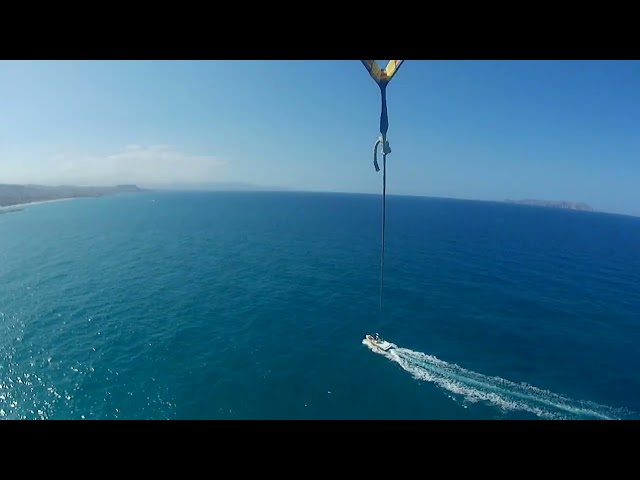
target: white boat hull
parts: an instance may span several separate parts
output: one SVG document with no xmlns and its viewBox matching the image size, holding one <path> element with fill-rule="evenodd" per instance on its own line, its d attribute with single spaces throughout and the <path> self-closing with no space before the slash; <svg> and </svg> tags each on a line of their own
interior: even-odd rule
<svg viewBox="0 0 640 480">
<path fill-rule="evenodd" d="M 377 349 L 381 351 L 386 352 L 392 349 L 392 348 L 396 348 L 396 345 L 380 338 L 376 338 L 371 335 L 366 335 L 365 340 L 370 347 Z"/>
</svg>

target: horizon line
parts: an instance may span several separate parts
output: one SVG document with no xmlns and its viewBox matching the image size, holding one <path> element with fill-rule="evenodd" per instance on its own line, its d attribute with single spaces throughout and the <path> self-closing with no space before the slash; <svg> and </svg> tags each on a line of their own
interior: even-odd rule
<svg viewBox="0 0 640 480">
<path fill-rule="evenodd" d="M 180 192 L 213 192 L 246 193 L 253 192 L 276 193 L 309 193 L 381 196 L 383 192 L 331 190 L 327 189 L 303 189 L 296 187 L 274 186 L 262 185 L 239 181 L 213 181 L 211 182 L 182 182 L 157 184 L 142 182 L 138 183 L 122 182 L 109 185 L 81 185 L 69 183 L 0 183 L 0 186 L 27 186 L 89 188 L 109 188 L 127 186 L 133 186 L 142 190 L 151 191 Z M 548 208 L 627 216 L 640 219 L 640 214 L 626 213 L 596 209 L 586 202 L 571 200 L 552 200 L 534 197 L 523 197 L 517 200 L 511 198 L 497 199 L 484 199 L 471 197 L 430 195 L 423 193 L 398 193 L 386 192 L 387 197 L 399 197 L 424 198 L 438 200 L 449 200 L 475 202 L 504 203 L 511 203 L 524 206 Z M 562 202 L 586 205 L 591 210 L 585 210 L 565 208 L 548 205 L 535 205 L 522 203 L 530 200 L 557 203 Z"/>
</svg>

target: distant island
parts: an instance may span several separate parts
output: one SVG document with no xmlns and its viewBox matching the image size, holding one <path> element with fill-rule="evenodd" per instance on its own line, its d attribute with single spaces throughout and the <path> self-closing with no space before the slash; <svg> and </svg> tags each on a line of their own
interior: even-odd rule
<svg viewBox="0 0 640 480">
<path fill-rule="evenodd" d="M 534 199 L 514 200 L 508 199 L 504 202 L 515 204 L 537 206 L 555 208 L 575 210 L 586 211 L 595 211 L 594 209 L 585 203 L 581 202 L 555 201 L 551 201 Z"/>
<path fill-rule="evenodd" d="M 98 197 L 123 193 L 141 192 L 146 191 L 135 185 L 119 185 L 108 187 L 57 186 L 31 185 L 0 184 L 0 207 L 47 201 L 86 197 Z"/>
</svg>

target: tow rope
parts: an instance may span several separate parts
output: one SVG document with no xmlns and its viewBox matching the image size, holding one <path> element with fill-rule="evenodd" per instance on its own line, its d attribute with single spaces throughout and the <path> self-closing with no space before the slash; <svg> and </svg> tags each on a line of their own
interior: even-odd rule
<svg viewBox="0 0 640 480">
<path fill-rule="evenodd" d="M 384 284 L 384 265 L 385 243 L 386 217 L 386 157 L 391 151 L 387 137 L 389 123 L 388 118 L 386 94 L 386 88 L 404 60 L 390 60 L 384 70 L 380 68 L 375 60 L 361 60 L 367 70 L 379 87 L 381 96 L 380 135 L 374 146 L 374 155 L 373 164 L 377 173 L 380 169 L 377 159 L 378 145 L 382 146 L 383 175 L 382 184 L 382 217 L 381 222 L 382 226 L 381 239 L 380 283 L 380 309 L 382 309 L 383 292 Z"/>
</svg>

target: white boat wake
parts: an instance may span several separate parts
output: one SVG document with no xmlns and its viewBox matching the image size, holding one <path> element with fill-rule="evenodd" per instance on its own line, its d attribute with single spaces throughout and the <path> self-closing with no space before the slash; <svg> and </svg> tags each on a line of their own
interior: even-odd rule
<svg viewBox="0 0 640 480">
<path fill-rule="evenodd" d="M 417 379 L 433 383 L 442 389 L 471 403 L 482 402 L 495 406 L 504 412 L 513 411 L 524 411 L 546 419 L 594 419 L 613 420 L 627 418 L 624 410 L 611 408 L 591 402 L 574 400 L 524 383 L 520 384 L 498 377 L 491 377 L 467 370 L 455 364 L 448 363 L 434 356 L 404 348 L 393 348 L 385 352 L 365 339 L 361 342 L 372 351 L 385 357 L 394 362 Z"/>
</svg>

